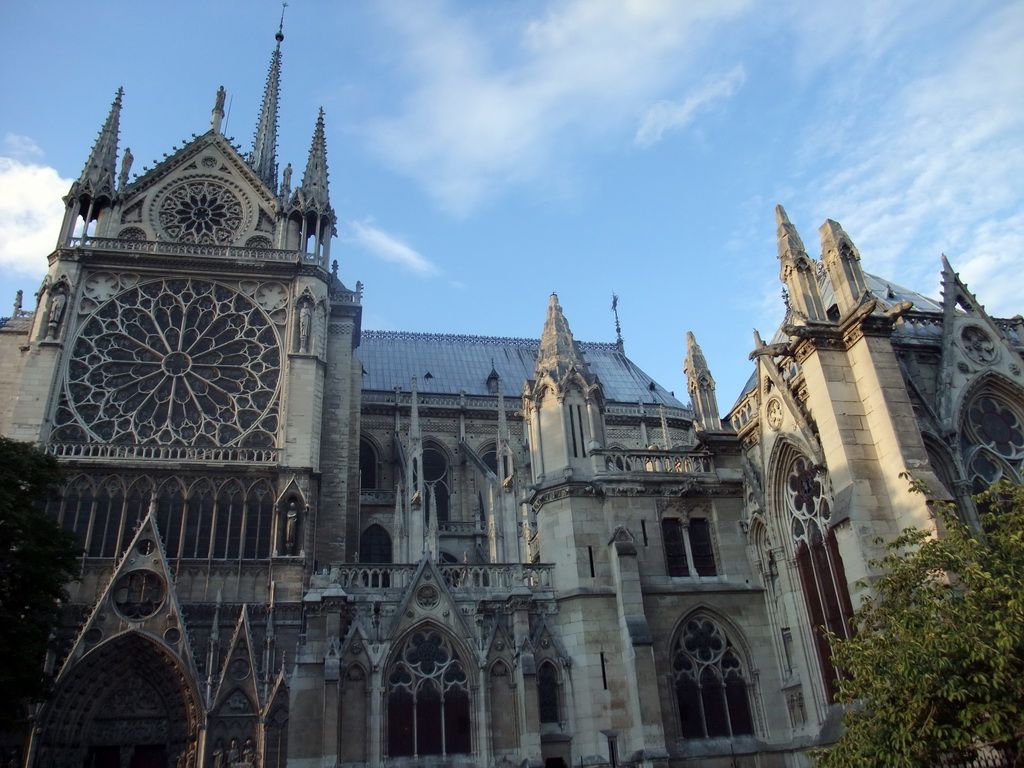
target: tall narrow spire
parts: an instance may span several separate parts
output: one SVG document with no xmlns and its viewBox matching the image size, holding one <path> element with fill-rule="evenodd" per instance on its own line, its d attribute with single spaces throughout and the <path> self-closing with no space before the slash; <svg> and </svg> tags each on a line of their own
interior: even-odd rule
<svg viewBox="0 0 1024 768">
<path fill-rule="evenodd" d="M 822 245 L 822 261 L 831 282 L 840 312 L 845 315 L 857 307 L 868 290 L 861 265 L 859 252 L 839 223 L 829 219 L 819 229 Z"/>
<path fill-rule="evenodd" d="M 815 264 L 806 252 L 802 241 L 781 205 L 777 205 L 775 210 L 777 226 L 778 256 L 781 265 L 780 278 L 788 289 L 791 304 L 790 308 L 794 315 L 792 319 L 795 323 L 818 322 L 826 321 L 826 315 L 817 281 L 817 272 Z"/>
<path fill-rule="evenodd" d="M 687 331 L 687 353 L 684 365 L 684 372 L 686 376 L 693 409 L 695 413 L 695 418 L 705 430 L 721 430 L 721 424 L 715 392 L 715 383 L 700 347 L 697 342 L 693 333 Z"/>
<path fill-rule="evenodd" d="M 315 210 L 321 212 L 331 212 L 329 197 L 324 118 L 324 110 L 320 108 L 306 167 L 300 187 L 297 192 L 306 211 Z"/>
<path fill-rule="evenodd" d="M 281 59 L 281 43 L 284 39 L 283 30 L 283 10 L 281 23 L 275 37 L 277 42 L 271 59 L 262 106 L 255 134 L 250 164 L 261 180 L 274 191 L 277 192 L 277 128 Z"/>
<path fill-rule="evenodd" d="M 72 185 L 71 194 L 77 198 L 84 193 L 94 198 L 102 196 L 112 197 L 115 190 L 115 180 L 120 113 L 122 104 L 123 88 L 119 88 L 107 118 L 93 147 L 87 162 L 79 179 Z"/>
</svg>

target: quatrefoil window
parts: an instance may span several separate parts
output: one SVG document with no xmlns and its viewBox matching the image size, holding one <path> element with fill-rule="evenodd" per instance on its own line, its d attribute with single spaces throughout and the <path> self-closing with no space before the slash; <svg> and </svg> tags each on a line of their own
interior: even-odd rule
<svg viewBox="0 0 1024 768">
<path fill-rule="evenodd" d="M 230 244 L 237 236 L 245 221 L 245 211 L 239 198 L 225 186 L 211 181 L 194 181 L 173 187 L 159 203 L 158 215 L 160 226 L 170 239 L 179 242 L 202 244 Z"/>
<path fill-rule="evenodd" d="M 108 299 L 85 323 L 75 339 L 64 392 L 56 416 L 55 440 L 76 442 L 147 443 L 207 446 L 274 447 L 279 424 L 280 344 L 271 320 L 251 299 L 226 286 L 198 279 L 159 280 L 137 286 Z"/>
</svg>

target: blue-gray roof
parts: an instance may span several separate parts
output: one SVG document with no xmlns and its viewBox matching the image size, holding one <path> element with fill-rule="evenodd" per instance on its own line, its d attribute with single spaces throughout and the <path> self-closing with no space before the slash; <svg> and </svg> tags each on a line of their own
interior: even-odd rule
<svg viewBox="0 0 1024 768">
<path fill-rule="evenodd" d="M 407 392 L 415 375 L 418 389 L 422 393 L 445 394 L 490 395 L 488 379 L 493 369 L 501 378 L 505 395 L 520 395 L 525 381 L 534 377 L 535 357 L 540 342 L 535 339 L 511 338 L 381 331 L 362 331 L 357 354 L 364 370 L 362 386 L 363 390 L 392 391 L 398 386 Z M 628 403 L 642 402 L 683 407 L 682 403 L 629 360 L 613 343 L 579 342 L 579 346 L 592 373 L 600 378 L 606 400 Z"/>
</svg>

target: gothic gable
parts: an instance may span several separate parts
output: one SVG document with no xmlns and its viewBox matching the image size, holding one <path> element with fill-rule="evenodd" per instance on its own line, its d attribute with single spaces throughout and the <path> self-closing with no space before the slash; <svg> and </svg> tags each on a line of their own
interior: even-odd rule
<svg viewBox="0 0 1024 768">
<path fill-rule="evenodd" d="M 195 246 L 207 245 L 264 248 L 272 248 L 278 244 L 277 229 L 278 202 L 275 196 L 252 171 L 232 145 L 220 134 L 209 132 L 190 143 L 124 188 L 105 234 L 112 238 L 156 241 Z"/>
</svg>

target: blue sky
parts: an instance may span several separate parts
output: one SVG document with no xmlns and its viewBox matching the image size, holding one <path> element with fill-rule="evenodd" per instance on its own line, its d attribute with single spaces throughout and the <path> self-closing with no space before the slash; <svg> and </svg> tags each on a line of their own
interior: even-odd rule
<svg viewBox="0 0 1024 768">
<path fill-rule="evenodd" d="M 611 295 L 617 292 L 627 354 L 685 401 L 685 332 L 693 330 L 715 375 L 722 411 L 731 406 L 748 374 L 753 327 L 769 336 L 782 316 L 773 206 L 783 203 L 812 255 L 820 253 L 817 229 L 827 217 L 840 221 L 859 248 L 866 270 L 935 296 L 942 251 L 992 314 L 1024 313 L 1024 2 L 897 0 L 771 2 L 764 0 L 519 0 L 515 2 L 291 0 L 285 19 L 279 157 L 302 171 L 319 106 L 325 108 L 332 201 L 340 219 L 332 254 L 347 285 L 364 282 L 364 328 L 536 337 L 542 328 L 549 292 L 556 291 L 578 340 L 614 341 Z M 54 246 L 66 189 L 80 172 L 118 86 L 125 87 L 120 146 L 133 149 L 136 174 L 193 133 L 205 132 L 218 85 L 227 87 L 229 112 L 225 132 L 249 150 L 281 6 L 271 0 L 78 3 L 36 0 L 0 5 L 0 302 L 8 303 L 20 287 L 32 297 Z"/>
</svg>

